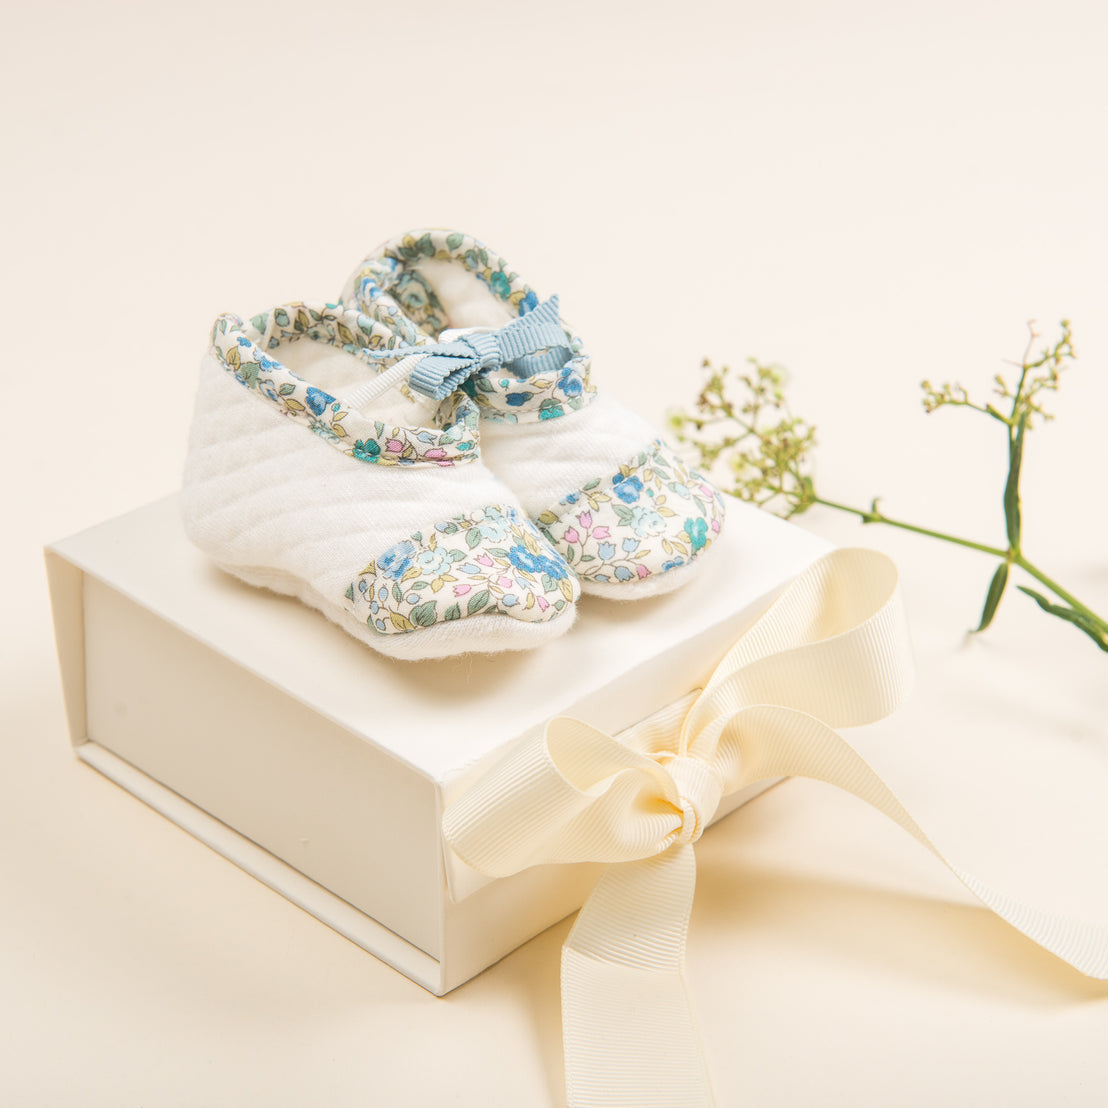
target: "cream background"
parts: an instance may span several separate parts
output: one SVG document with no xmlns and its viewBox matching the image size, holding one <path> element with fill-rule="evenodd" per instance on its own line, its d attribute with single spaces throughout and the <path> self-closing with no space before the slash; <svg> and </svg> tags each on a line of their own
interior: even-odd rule
<svg viewBox="0 0 1108 1108">
<path fill-rule="evenodd" d="M 1099 3 L 756 4 L 451 5 L 5 4 L 0 66 L 3 95 L 3 297 L 7 306 L 4 483 L 3 781 L 0 796 L 0 1101 L 16 1105 L 548 1105 L 561 1096 L 556 927 L 448 998 L 438 1001 L 301 913 L 75 762 L 66 745 L 40 552 L 42 544 L 162 495 L 178 482 L 196 367 L 210 320 L 223 309 L 249 314 L 282 298 L 332 297 L 366 248 L 410 224 L 454 225 L 479 234 L 562 306 L 592 347 L 601 380 L 654 418 L 695 393 L 699 359 L 738 362 L 750 353 L 791 367 L 795 408 L 820 425 L 819 478 L 826 495 L 861 504 L 882 493 L 887 512 L 1000 541 L 1003 441 L 968 413 L 921 414 L 918 379 L 956 377 L 983 394 L 1002 359 L 1021 353 L 1026 319 L 1072 318 L 1081 359 L 1052 403 L 1059 420 L 1029 439 L 1024 478 L 1028 547 L 1094 608 L 1108 609 L 1103 416 L 1108 407 L 1106 57 L 1108 19 Z M 980 912 L 907 836 L 822 786 L 793 781 L 732 818 L 703 842 L 688 965 L 720 1105 L 1101 1105 L 1108 1096 L 1108 986 L 1087 982 Z M 814 512 L 802 522 L 837 541 L 874 544 L 899 559 L 916 632 L 921 687 L 899 717 L 857 736 L 945 848 L 974 873 L 1027 898 L 1107 922 L 1108 663 L 1077 635 L 1010 596 L 988 637 L 964 643 L 992 570 L 979 556 Z"/>
</svg>

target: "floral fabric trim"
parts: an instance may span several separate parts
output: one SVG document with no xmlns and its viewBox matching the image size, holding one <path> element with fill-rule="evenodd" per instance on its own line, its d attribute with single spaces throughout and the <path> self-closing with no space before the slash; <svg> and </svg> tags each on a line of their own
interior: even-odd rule
<svg viewBox="0 0 1108 1108">
<path fill-rule="evenodd" d="M 459 391 L 442 403 L 435 416 L 436 428 L 388 425 L 346 407 L 343 401 L 309 383 L 263 351 L 304 338 L 330 344 L 357 356 L 362 350 L 395 345 L 397 340 L 385 327 L 358 311 L 336 305 L 295 302 L 256 316 L 247 324 L 235 315 L 223 315 L 212 328 L 212 352 L 220 363 L 238 382 L 272 404 L 278 412 L 305 426 L 345 454 L 365 463 L 380 465 L 425 465 L 452 466 L 477 457 L 477 408 Z M 377 362 L 367 362 L 376 373 Z"/>
<path fill-rule="evenodd" d="M 436 524 L 428 533 L 417 532 L 386 550 L 361 570 L 344 595 L 353 615 L 381 634 L 400 634 L 485 613 L 500 613 L 528 622 L 546 622 L 558 617 L 580 594 L 579 582 L 563 560 L 553 552 L 533 525 L 513 507 L 491 506 Z"/>
<path fill-rule="evenodd" d="M 472 236 L 443 229 L 413 231 L 380 247 L 376 253 L 365 260 L 353 279 L 354 296 L 362 309 L 411 343 L 414 335 L 435 337 L 450 324 L 444 306 L 417 268 L 420 260 L 452 260 L 469 270 L 518 315 L 525 315 L 539 304 L 539 297 L 501 257 Z M 568 360 L 559 371 L 534 373 L 527 370 L 526 359 L 495 374 L 479 374 L 464 386 L 485 419 L 502 422 L 523 423 L 555 418 L 585 407 L 596 395 L 590 379 L 590 357 L 584 350 L 580 338 L 567 330 Z"/>
<path fill-rule="evenodd" d="M 720 533 L 725 509 L 721 495 L 698 472 L 687 467 L 665 443 L 656 439 L 652 446 L 621 467 L 617 473 L 592 481 L 537 517 L 538 526 L 574 570 L 583 578 L 602 583 L 634 582 L 684 566 L 702 554 Z"/>
<path fill-rule="evenodd" d="M 495 422 L 516 423 L 536 422 L 560 417 L 586 406 L 594 399 L 597 390 L 588 380 L 587 364 L 583 370 L 574 356 L 561 370 L 527 377 L 507 376 L 503 372 L 478 374 L 466 381 L 462 387 L 475 402 L 482 418 Z"/>
</svg>

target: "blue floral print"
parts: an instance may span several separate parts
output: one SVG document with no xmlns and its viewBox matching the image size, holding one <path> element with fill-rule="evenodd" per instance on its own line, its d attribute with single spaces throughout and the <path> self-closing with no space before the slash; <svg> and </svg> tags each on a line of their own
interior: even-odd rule
<svg viewBox="0 0 1108 1108">
<path fill-rule="evenodd" d="M 645 507 L 637 506 L 632 509 L 632 513 L 628 522 L 637 535 L 642 538 L 659 535 L 666 529 L 665 520 L 659 512 Z"/>
<path fill-rule="evenodd" d="M 704 518 L 686 519 L 683 530 L 688 537 L 694 554 L 702 550 L 707 541 L 708 529 L 708 523 Z"/>
<path fill-rule="evenodd" d="M 567 397 L 575 398 L 580 396 L 584 388 L 584 383 L 581 376 L 568 364 L 559 374 L 558 387 Z"/>
<path fill-rule="evenodd" d="M 330 405 L 335 402 L 335 398 L 327 393 L 313 386 L 307 388 L 305 401 L 309 410 L 318 416 Z"/>
<path fill-rule="evenodd" d="M 544 556 L 531 551 L 521 544 L 516 544 L 507 550 L 508 558 L 516 568 L 533 573 L 546 573 L 555 580 L 565 577 L 568 567 L 559 559 Z"/>
<path fill-rule="evenodd" d="M 579 576 L 600 583 L 629 583 L 686 566 L 712 544 L 721 531 L 724 509 L 722 497 L 700 474 L 686 466 L 664 442 L 658 440 L 607 478 L 597 479 L 562 499 L 553 509 L 541 513 L 536 520 L 541 530 Z"/>
<path fill-rule="evenodd" d="M 382 575 L 391 579 L 400 579 L 412 564 L 412 559 L 416 549 L 414 544 L 409 540 L 404 540 L 388 549 L 377 561 L 377 566 Z M 361 586 L 365 582 L 359 582 Z"/>
<path fill-rule="evenodd" d="M 398 344 L 397 334 L 359 311 L 322 303 L 294 302 L 254 317 L 247 323 L 235 315 L 224 315 L 213 325 L 211 353 L 229 374 L 284 416 L 297 421 L 355 460 L 377 465 L 420 465 L 453 466 L 476 458 L 477 406 L 459 391 L 442 403 L 434 417 L 435 426 L 425 428 L 388 425 L 346 408 L 341 401 L 298 376 L 262 350 L 305 339 L 326 343 L 359 357 L 367 350 Z"/>
<path fill-rule="evenodd" d="M 637 501 L 643 488 L 641 480 L 636 477 L 630 477 L 624 478 L 620 473 L 613 477 L 615 495 L 625 503 L 631 504 Z"/>
<path fill-rule="evenodd" d="M 535 526 L 510 506 L 492 506 L 437 523 L 425 536 L 421 531 L 389 548 L 360 572 L 344 593 L 351 611 L 379 634 L 396 634 L 485 613 L 508 613 L 530 622 L 544 622 L 554 618 L 579 597 L 580 587 L 576 577 L 550 547 Z"/>
</svg>

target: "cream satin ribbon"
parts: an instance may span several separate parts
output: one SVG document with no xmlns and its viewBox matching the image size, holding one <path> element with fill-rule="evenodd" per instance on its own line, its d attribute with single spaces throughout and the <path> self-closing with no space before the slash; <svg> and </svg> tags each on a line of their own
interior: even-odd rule
<svg viewBox="0 0 1108 1108">
<path fill-rule="evenodd" d="M 909 831 L 994 912 L 1046 949 L 1089 976 L 1108 978 L 1108 929 L 1052 917 L 995 892 L 947 861 L 869 765 L 831 728 L 875 722 L 905 699 L 912 679 L 911 651 L 893 563 L 877 552 L 845 549 L 831 552 L 798 577 L 723 658 L 704 689 L 613 738 L 586 724 L 566 717 L 551 720 L 543 734 L 512 753 L 454 803 L 444 815 L 444 836 L 464 862 L 489 876 L 505 876 L 540 863 L 611 862 L 585 904 L 563 948 L 562 991 L 567 1098 L 570 1108 L 623 1105 L 639 1108 L 701 1108 L 714 1102 L 682 968 L 695 879 L 694 845 L 724 797 L 760 780 L 799 775 L 829 782 L 862 798 Z"/>
</svg>

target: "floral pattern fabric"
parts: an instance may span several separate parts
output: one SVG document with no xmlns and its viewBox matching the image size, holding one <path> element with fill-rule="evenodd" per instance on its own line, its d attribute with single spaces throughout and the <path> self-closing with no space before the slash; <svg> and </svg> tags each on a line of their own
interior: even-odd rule
<svg viewBox="0 0 1108 1108">
<path fill-rule="evenodd" d="M 222 366 L 240 383 L 344 453 L 362 462 L 379 465 L 425 465 L 452 466 L 477 457 L 477 408 L 461 391 L 453 394 L 437 409 L 434 428 L 388 425 L 347 407 L 342 400 L 310 384 L 265 352 L 285 343 L 305 339 L 327 343 L 357 356 L 365 350 L 397 345 L 396 335 L 361 312 L 336 305 L 295 302 L 255 317 L 247 324 L 234 314 L 218 318 L 212 330 L 212 352 Z M 378 365 L 366 359 L 375 373 Z"/>
<path fill-rule="evenodd" d="M 592 481 L 537 517 L 538 526 L 580 577 L 596 582 L 616 584 L 634 582 L 687 565 L 709 548 L 721 531 L 724 513 L 723 497 L 699 473 L 685 465 L 664 442 L 656 439 L 652 446 L 621 467 L 617 473 Z"/>
<path fill-rule="evenodd" d="M 499 613 L 529 622 L 546 622 L 555 618 L 579 597 L 580 587 L 575 575 L 555 552 L 551 550 L 533 524 L 511 507 L 491 506 L 439 523 L 426 533 L 417 532 L 386 550 L 363 568 L 344 594 L 353 615 L 381 634 L 400 634 L 485 613 Z"/>
<path fill-rule="evenodd" d="M 530 377 L 511 375 L 511 366 L 505 367 L 508 372 L 480 373 L 463 383 L 463 389 L 475 402 L 483 419 L 496 422 L 519 423 L 536 422 L 561 417 L 590 403 L 595 395 L 595 387 L 588 382 L 587 369 L 583 374 L 576 366 L 574 357 L 560 371 L 536 374 Z"/>
<path fill-rule="evenodd" d="M 450 325 L 444 306 L 417 268 L 420 260 L 449 260 L 466 268 L 517 315 L 525 315 L 539 304 L 538 296 L 503 259 L 474 237 L 455 231 L 437 229 L 412 232 L 381 247 L 376 254 L 365 260 L 353 279 L 354 296 L 363 310 L 400 335 L 405 344 L 436 337 Z M 557 371 L 530 372 L 527 358 L 492 373 L 478 374 L 463 386 L 478 407 L 483 418 L 502 422 L 521 423 L 557 418 L 586 406 L 596 395 L 590 379 L 590 356 L 584 352 L 580 338 L 567 329 L 568 359 Z"/>
</svg>

